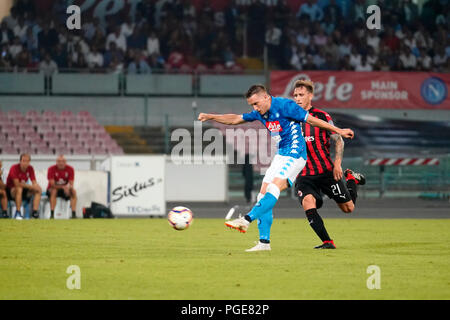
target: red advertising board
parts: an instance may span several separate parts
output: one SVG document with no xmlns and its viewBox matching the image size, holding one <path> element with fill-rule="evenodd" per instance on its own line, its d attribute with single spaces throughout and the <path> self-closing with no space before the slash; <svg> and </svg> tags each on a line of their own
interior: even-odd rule
<svg viewBox="0 0 450 320">
<path fill-rule="evenodd" d="M 412 72 L 362 72 L 340 71 L 335 72 L 321 71 L 272 71 L 270 79 L 271 95 L 292 97 L 293 85 L 297 79 L 311 79 L 315 84 L 315 93 L 314 102 L 317 107 L 336 108 L 387 108 L 410 109 L 450 109 L 450 99 L 448 93 L 450 82 L 450 74 L 440 73 Z"/>
</svg>

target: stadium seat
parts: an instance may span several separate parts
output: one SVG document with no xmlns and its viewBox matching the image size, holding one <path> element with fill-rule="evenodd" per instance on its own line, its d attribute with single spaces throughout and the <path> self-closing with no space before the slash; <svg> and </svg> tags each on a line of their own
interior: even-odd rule
<svg viewBox="0 0 450 320">
<path fill-rule="evenodd" d="M 11 123 L 3 123 L 1 127 L 1 132 L 8 134 L 8 136 L 17 134 L 18 131 L 17 126 Z"/>
<path fill-rule="evenodd" d="M 38 116 L 37 116 L 30 118 L 26 118 L 29 120 L 31 125 L 36 126 L 40 126 L 42 124 L 46 123 L 45 119 L 40 115 Z"/>
<path fill-rule="evenodd" d="M 60 123 L 55 124 L 54 129 L 55 132 L 59 134 L 61 134 L 65 132 L 71 132 L 69 125 L 60 122 Z"/>
<path fill-rule="evenodd" d="M 69 139 L 65 141 L 67 147 L 71 149 L 78 148 L 82 148 L 83 146 L 82 142 L 79 140 L 75 138 L 73 139 Z"/>
<path fill-rule="evenodd" d="M 63 117 L 75 117 L 74 113 L 71 111 L 67 110 L 63 110 L 62 112 L 61 110 L 60 116 Z"/>
<path fill-rule="evenodd" d="M 59 139 L 58 135 L 56 135 L 58 134 L 52 131 L 46 131 L 48 132 L 44 132 L 42 137 L 43 137 L 44 140 L 49 141 L 47 140 L 52 140 Z"/>
<path fill-rule="evenodd" d="M 69 154 L 71 153 L 70 149 L 64 146 L 62 146 L 60 147 L 54 148 L 55 155 L 56 154 L 58 155 L 62 154 L 64 155 Z"/>
<path fill-rule="evenodd" d="M 2 145 L 1 150 L 2 148 L 2 154 L 18 154 L 18 150 L 15 147 L 6 145 Z"/>
<path fill-rule="evenodd" d="M 88 132 L 90 127 L 85 124 L 81 123 L 75 123 L 68 126 L 71 128 L 71 131 L 77 134 L 79 134 L 84 132 Z"/>
<path fill-rule="evenodd" d="M 11 119 L 16 118 L 20 118 L 24 117 L 20 111 L 15 110 L 11 110 L 6 113 L 7 117 L 7 118 Z"/>
<path fill-rule="evenodd" d="M 209 70 L 207 66 L 204 64 L 200 63 L 196 65 L 195 70 L 198 73 L 207 73 Z"/>
<path fill-rule="evenodd" d="M 78 131 L 77 134 L 78 139 L 83 140 L 87 140 L 94 139 L 94 137 L 92 133 L 88 131 Z"/>
<path fill-rule="evenodd" d="M 24 134 L 24 139 L 27 141 L 31 141 L 29 142 L 34 143 L 38 141 L 44 141 L 41 138 L 40 134 L 36 132 L 31 132 Z"/>
<path fill-rule="evenodd" d="M 65 142 L 64 142 L 58 138 L 54 139 L 51 139 L 44 141 L 47 142 L 49 147 L 53 149 L 65 148 L 66 146 Z"/>
<path fill-rule="evenodd" d="M 90 153 L 96 155 L 104 155 L 109 154 L 109 150 L 107 148 L 101 147 L 97 147 L 99 148 L 90 148 Z"/>
<path fill-rule="evenodd" d="M 63 120 L 58 116 L 53 116 L 47 117 L 43 116 L 44 120 L 48 123 L 53 126 L 54 125 L 57 123 L 59 123 Z"/>
<path fill-rule="evenodd" d="M 35 133 L 36 133 L 35 129 L 32 127 L 28 125 L 18 126 L 18 131 L 20 134 L 27 135 L 31 135 Z"/>
<path fill-rule="evenodd" d="M 57 113 L 53 111 L 49 110 L 45 110 L 44 112 L 43 110 L 42 116 L 47 119 L 55 117 L 58 117 Z"/>
<path fill-rule="evenodd" d="M 83 141 L 84 147 L 89 149 L 92 150 L 97 149 L 95 148 L 99 148 L 103 145 L 102 144 L 99 140 L 94 139 L 90 138 L 92 139 L 84 140 Z"/>
<path fill-rule="evenodd" d="M 193 68 L 189 65 L 188 64 L 184 64 L 180 66 L 179 72 L 183 74 L 189 74 L 193 72 Z"/>
<path fill-rule="evenodd" d="M 68 132 L 63 132 L 60 134 L 61 140 L 65 142 L 73 140 L 77 140 L 76 134 L 70 131 L 66 131 Z"/>
<path fill-rule="evenodd" d="M 218 63 L 214 65 L 212 69 L 216 74 L 221 74 L 225 72 L 225 66 L 222 64 Z"/>
<path fill-rule="evenodd" d="M 53 126 L 48 123 L 43 123 L 36 127 L 38 133 L 45 134 L 43 133 L 50 132 L 54 132 L 53 127 Z"/>
<path fill-rule="evenodd" d="M 41 113 L 35 110 L 30 110 L 25 113 L 25 118 L 28 119 L 34 119 L 38 117 L 41 117 Z"/>
<path fill-rule="evenodd" d="M 84 111 L 80 111 L 77 113 L 77 117 L 86 118 L 93 118 L 93 117 L 89 111 L 83 110 Z"/>
<path fill-rule="evenodd" d="M 35 154 L 48 155 L 53 155 L 54 153 L 52 149 L 46 146 L 44 147 L 42 147 L 34 148 Z"/>
<path fill-rule="evenodd" d="M 72 149 L 72 154 L 75 155 L 86 155 L 90 154 L 90 153 L 89 149 L 87 149 L 81 145 L 79 146 L 70 148 Z"/>
</svg>

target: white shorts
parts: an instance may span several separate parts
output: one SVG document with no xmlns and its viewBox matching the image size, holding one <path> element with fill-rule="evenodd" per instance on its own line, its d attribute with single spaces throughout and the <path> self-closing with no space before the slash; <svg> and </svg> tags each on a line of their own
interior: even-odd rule
<svg viewBox="0 0 450 320">
<path fill-rule="evenodd" d="M 271 183 L 275 177 L 276 178 L 287 179 L 290 186 L 294 183 L 297 176 L 302 170 L 306 164 L 306 160 L 301 157 L 297 159 L 292 157 L 276 154 L 272 161 L 271 165 L 267 170 L 264 177 L 263 182 L 267 183 Z"/>
</svg>

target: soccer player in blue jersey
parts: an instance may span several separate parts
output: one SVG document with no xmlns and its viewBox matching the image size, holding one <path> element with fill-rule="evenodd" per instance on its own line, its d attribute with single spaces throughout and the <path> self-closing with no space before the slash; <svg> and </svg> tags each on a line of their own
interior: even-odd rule
<svg viewBox="0 0 450 320">
<path fill-rule="evenodd" d="M 270 230 L 273 219 L 272 210 L 278 199 L 281 191 L 292 185 L 305 165 L 307 157 L 305 144 L 300 123 L 304 122 L 338 134 L 346 138 L 353 138 L 354 134 L 351 129 L 341 129 L 322 120 L 309 116 L 308 112 L 296 104 L 294 100 L 271 96 L 263 85 L 258 84 L 250 87 L 245 95 L 247 102 L 254 109 L 251 113 L 237 114 L 210 114 L 200 113 L 197 120 L 204 121 L 212 120 L 223 124 L 236 125 L 257 120 L 263 123 L 269 131 L 271 136 L 278 144 L 278 151 L 266 173 L 256 203 L 250 212 L 246 216 L 224 223 L 229 227 L 245 233 L 252 221 L 257 220 L 260 234 L 260 242 L 248 251 L 270 250 Z"/>
</svg>

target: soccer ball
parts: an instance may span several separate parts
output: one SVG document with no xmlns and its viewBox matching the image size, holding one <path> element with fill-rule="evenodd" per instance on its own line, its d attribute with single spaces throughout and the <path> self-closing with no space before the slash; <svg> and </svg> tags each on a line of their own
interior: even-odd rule
<svg viewBox="0 0 450 320">
<path fill-rule="evenodd" d="M 192 224 L 193 220 L 193 214 L 191 210 L 185 207 L 179 206 L 177 206 L 172 209 L 168 214 L 168 221 L 171 226 L 176 230 L 184 230 L 186 229 Z"/>
</svg>

